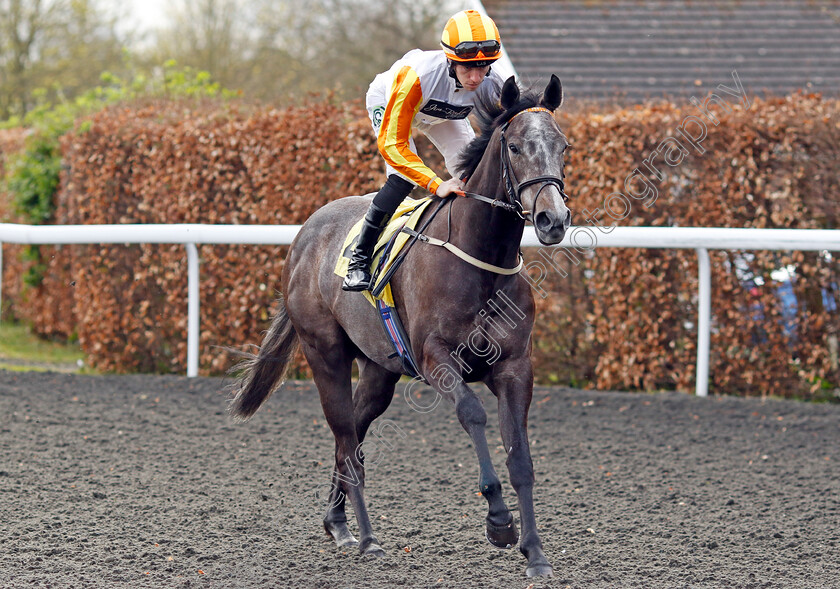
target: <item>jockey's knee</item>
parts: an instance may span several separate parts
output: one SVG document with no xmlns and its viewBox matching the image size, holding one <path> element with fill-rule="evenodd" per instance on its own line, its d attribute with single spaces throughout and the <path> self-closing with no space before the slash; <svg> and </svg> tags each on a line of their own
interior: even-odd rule
<svg viewBox="0 0 840 589">
<path fill-rule="evenodd" d="M 395 174 L 388 175 L 386 182 L 380 190 L 374 197 L 373 202 L 379 208 L 392 214 L 400 204 L 412 190 L 414 185 L 410 182 Z"/>
</svg>

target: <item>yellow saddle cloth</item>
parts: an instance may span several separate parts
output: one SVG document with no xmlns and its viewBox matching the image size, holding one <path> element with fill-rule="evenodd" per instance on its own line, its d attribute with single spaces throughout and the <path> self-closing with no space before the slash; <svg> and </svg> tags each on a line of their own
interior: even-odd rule
<svg viewBox="0 0 840 589">
<path fill-rule="evenodd" d="M 406 198 L 397 209 L 377 242 L 374 252 L 372 268 L 378 268 L 385 247 L 393 236 L 404 227 L 415 229 L 422 213 L 433 199 L 428 197 L 420 199 Z M 342 278 L 346 276 L 355 241 L 361 230 L 363 219 L 360 219 L 351 229 L 345 239 L 334 269 L 334 273 Z M 376 287 L 410 237 L 407 233 L 400 233 L 395 237 L 395 242 L 389 253 L 388 259 L 384 263 L 378 274 L 376 283 L 372 287 Z M 390 307 L 395 307 L 390 284 L 381 291 L 379 298 Z M 376 300 L 368 290 L 362 293 L 372 305 L 376 306 Z"/>
</svg>

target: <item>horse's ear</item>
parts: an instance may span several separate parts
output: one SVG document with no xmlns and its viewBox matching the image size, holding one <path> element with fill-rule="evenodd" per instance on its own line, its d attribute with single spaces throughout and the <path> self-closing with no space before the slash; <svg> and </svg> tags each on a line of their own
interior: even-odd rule
<svg viewBox="0 0 840 589">
<path fill-rule="evenodd" d="M 549 82 L 545 90 L 544 95 L 541 101 L 542 105 L 552 111 L 553 111 L 562 105 L 564 96 L 561 82 L 556 75 L 552 74 Z"/>
<path fill-rule="evenodd" d="M 510 76 L 504 84 L 501 92 L 500 101 L 502 107 L 506 110 L 516 104 L 520 96 L 520 90 L 515 80 L 514 76 Z"/>
</svg>

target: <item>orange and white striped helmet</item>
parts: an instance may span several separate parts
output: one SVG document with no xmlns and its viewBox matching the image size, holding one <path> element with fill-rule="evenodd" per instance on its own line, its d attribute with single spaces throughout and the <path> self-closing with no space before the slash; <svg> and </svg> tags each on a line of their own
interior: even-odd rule
<svg viewBox="0 0 840 589">
<path fill-rule="evenodd" d="M 450 60 L 461 63 L 480 62 L 492 62 L 500 58 L 501 44 L 499 32 L 493 20 L 488 16 L 483 15 L 473 9 L 459 12 L 450 18 L 442 32 L 441 45 L 446 55 Z"/>
</svg>

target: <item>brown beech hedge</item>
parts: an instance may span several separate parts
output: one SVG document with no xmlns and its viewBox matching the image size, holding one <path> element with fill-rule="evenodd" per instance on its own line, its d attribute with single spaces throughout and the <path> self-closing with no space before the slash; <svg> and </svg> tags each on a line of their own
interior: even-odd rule
<svg viewBox="0 0 840 589">
<path fill-rule="evenodd" d="M 798 228 L 839 228 L 840 101 L 804 94 L 765 99 L 737 97 L 717 92 L 692 103 L 657 102 L 633 107 L 580 106 L 556 115 L 574 148 L 568 156 L 567 183 L 577 231 L 572 249 L 531 248 L 526 253 L 527 271 L 539 308 L 533 342 L 537 381 L 612 389 L 693 389 L 697 338 L 697 263 L 695 251 L 592 248 L 615 225 Z M 333 198 L 375 191 L 385 178 L 363 105 L 324 99 L 305 106 L 277 109 L 216 102 L 140 102 L 111 107 L 84 120 L 62 142 L 64 168 L 53 222 L 59 224 L 136 223 L 298 224 Z M 42 251 L 47 268 L 40 286 L 22 285 L 22 248 L 4 245 L 3 313 L 31 322 L 40 334 L 78 337 L 92 365 L 103 371 L 184 372 L 186 363 L 186 255 L 183 247 L 154 245 L 53 247 Z M 730 394 L 829 397 L 840 387 L 838 363 L 838 259 L 818 252 L 755 252 L 711 251 L 713 278 L 711 391 Z M 222 374 L 235 362 L 226 348 L 259 343 L 272 311 L 287 248 L 258 246 L 201 246 L 201 373 Z M 21 132 L 0 132 L 0 164 L 22 144 Z M 0 219 L 17 220 L 8 193 L 0 193 Z M 786 283 L 774 280 L 785 267 L 794 272 Z M 441 163 L 428 145 L 421 145 L 437 167 Z M 299 358 L 299 375 L 307 372 Z"/>
</svg>

